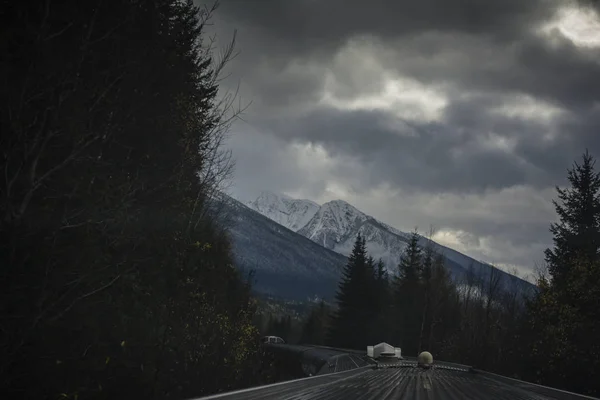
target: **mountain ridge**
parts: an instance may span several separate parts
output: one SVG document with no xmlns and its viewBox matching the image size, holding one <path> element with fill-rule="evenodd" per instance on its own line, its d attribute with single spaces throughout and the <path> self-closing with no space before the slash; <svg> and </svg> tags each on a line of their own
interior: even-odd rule
<svg viewBox="0 0 600 400">
<path fill-rule="evenodd" d="M 223 194 L 218 200 L 218 207 L 227 220 L 227 229 L 232 240 L 232 249 L 238 268 L 244 272 L 253 271 L 253 289 L 264 295 L 304 301 L 316 298 L 333 299 L 347 257 L 324 247 L 263 215 L 237 200 Z"/>
<path fill-rule="evenodd" d="M 289 225 L 288 228 L 324 247 L 346 256 L 350 254 L 357 234 L 361 234 L 366 240 L 368 252 L 375 258 L 381 258 L 390 272 L 393 272 L 410 238 L 410 234 L 399 230 L 363 212 L 344 200 L 333 200 L 323 204 L 303 227 Z M 447 266 L 456 280 L 472 268 L 476 274 L 484 279 L 488 277 L 493 269 L 497 269 L 502 275 L 515 276 L 489 264 L 481 262 L 469 256 L 420 235 L 420 245 L 424 247 L 431 245 L 433 249 L 443 254 L 447 261 Z M 295 201 L 288 196 L 280 195 L 270 192 L 263 192 L 258 198 L 269 199 L 270 205 L 263 202 L 260 209 L 253 208 L 255 202 L 248 202 L 249 207 L 275 222 L 279 223 L 277 216 L 281 202 L 279 199 L 284 198 L 288 201 Z M 525 282 L 524 286 L 533 285 L 519 277 L 515 278 Z M 319 205 L 311 200 L 301 200 L 314 204 Z M 299 218 L 290 218 L 294 221 L 299 221 Z M 262 194 L 269 193 L 268 197 Z"/>
<path fill-rule="evenodd" d="M 294 231 L 296 231 L 306 224 L 314 215 L 321 206 L 311 200 L 298 199 L 294 199 L 288 196 L 275 194 L 267 191 L 262 191 L 258 198 L 246 204 L 250 208 L 264 215 L 278 223 Z"/>
</svg>

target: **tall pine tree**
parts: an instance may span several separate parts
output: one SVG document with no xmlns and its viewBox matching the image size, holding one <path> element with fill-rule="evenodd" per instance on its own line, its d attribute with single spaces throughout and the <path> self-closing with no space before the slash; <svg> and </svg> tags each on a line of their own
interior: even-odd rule
<svg viewBox="0 0 600 400">
<path fill-rule="evenodd" d="M 422 291 L 423 287 L 422 282 L 423 252 L 418 242 L 420 237 L 416 230 L 412 234 L 409 243 L 402 256 L 398 268 L 398 275 L 394 282 L 394 312 L 397 323 L 395 329 L 395 336 L 397 343 L 393 344 L 402 346 L 404 354 L 416 355 L 419 345 L 419 341 L 422 321 L 423 301 Z"/>
<path fill-rule="evenodd" d="M 411 235 L 407 248 L 404 251 L 400 261 L 399 268 L 398 284 L 413 282 L 419 282 L 422 274 L 423 251 L 419 243 L 420 234 L 415 230 Z"/>
<path fill-rule="evenodd" d="M 338 347 L 355 348 L 362 348 L 368 344 L 367 333 L 368 320 L 372 314 L 369 304 L 370 295 L 369 291 L 372 287 L 373 276 L 366 250 L 366 240 L 358 233 L 352 252 L 344 269 L 336 296 L 337 308 L 332 318 L 332 323 L 329 335 L 329 343 Z"/>
<path fill-rule="evenodd" d="M 393 340 L 392 332 L 390 328 L 390 313 L 391 303 L 390 288 L 388 274 L 382 259 L 379 259 L 375 265 L 374 292 L 373 294 L 375 299 L 373 308 L 374 320 L 371 326 L 371 331 L 369 343 L 374 344 L 381 342 L 389 342 Z"/>
<path fill-rule="evenodd" d="M 571 188 L 557 190 L 559 200 L 554 202 L 560 221 L 551 225 L 551 231 L 554 236 L 554 248 L 545 251 L 550 277 L 541 277 L 538 282 L 538 292 L 528 306 L 527 334 L 531 341 L 528 361 L 535 373 L 527 377 L 538 382 L 588 394 L 600 394 L 600 387 L 597 370 L 600 365 L 600 349 L 596 336 L 600 329 L 600 314 L 597 306 L 600 302 L 600 264 L 598 254 L 600 242 L 600 174 L 594 171 L 595 159 L 586 150 L 581 164 L 576 164 L 567 172 Z"/>
<path fill-rule="evenodd" d="M 559 201 L 552 201 L 561 222 L 552 224 L 550 229 L 553 235 L 554 249 L 545 250 L 546 259 L 553 284 L 560 286 L 568 277 L 571 266 L 575 259 L 586 261 L 593 261 L 598 259 L 600 244 L 600 173 L 594 171 L 595 159 L 586 151 L 583 155 L 582 164 L 574 163 L 573 168 L 568 171 L 568 177 L 571 187 L 564 189 L 557 188 Z"/>
<path fill-rule="evenodd" d="M 0 146 L 3 150 L 0 216 L 0 392 L 11 398 L 185 398 L 243 386 L 256 344 L 254 328 L 250 324 L 253 309 L 249 289 L 236 270 L 229 240 L 208 204 L 225 173 L 220 143 L 229 114 L 217 96 L 220 68 L 232 56 L 228 50 L 216 61 L 203 31 L 212 10 L 196 7 L 191 0 L 132 1 L 128 0 L 82 1 L 67 0 L 58 2 L 12 2 L 1 25 L 3 88 L 0 92 Z"/>
</svg>

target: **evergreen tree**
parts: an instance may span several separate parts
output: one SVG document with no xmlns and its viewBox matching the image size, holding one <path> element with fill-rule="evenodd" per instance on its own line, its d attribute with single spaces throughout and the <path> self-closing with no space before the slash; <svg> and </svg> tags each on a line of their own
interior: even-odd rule
<svg viewBox="0 0 600 400">
<path fill-rule="evenodd" d="M 336 295 L 337 309 L 333 314 L 328 343 L 339 347 L 356 348 L 362 348 L 367 345 L 367 321 L 372 314 L 368 304 L 369 290 L 373 276 L 368 265 L 368 258 L 365 239 L 358 234 L 354 246 L 344 270 Z"/>
<path fill-rule="evenodd" d="M 422 346 L 427 347 L 421 349 L 430 351 L 434 353 L 440 353 L 444 342 L 457 327 L 457 320 L 453 302 L 457 295 L 456 285 L 452 280 L 450 273 L 446 267 L 443 255 L 434 253 L 432 257 L 432 262 L 427 294 L 427 304 L 426 327 L 422 339 Z"/>
<path fill-rule="evenodd" d="M 409 242 L 402 255 L 398 269 L 399 274 L 397 282 L 401 284 L 406 283 L 418 283 L 421 279 L 423 255 L 423 251 L 419 244 L 419 240 L 420 236 L 416 230 L 411 235 Z"/>
<path fill-rule="evenodd" d="M 600 261 L 598 255 L 598 248 L 600 244 L 600 174 L 594 171 L 595 159 L 586 151 L 581 165 L 576 164 L 567 172 L 571 187 L 564 190 L 557 188 L 559 201 L 554 202 L 560 221 L 550 226 L 554 237 L 554 248 L 545 251 L 550 275 L 549 279 L 543 276 L 538 279 L 538 293 L 528 304 L 528 313 L 524 333 L 530 344 L 527 363 L 535 374 L 525 374 L 529 379 L 566 389 L 594 395 L 600 394 L 600 387 L 595 366 L 600 365 L 600 350 L 598 346 L 596 332 L 600 331 L 600 316 L 597 306 L 600 302 Z"/>
<path fill-rule="evenodd" d="M 586 151 L 583 155 L 582 164 L 574 163 L 573 168 L 568 171 L 568 177 L 571 187 L 566 189 L 557 188 L 559 202 L 555 200 L 553 202 L 560 221 L 552 224 L 550 229 L 553 235 L 554 248 L 545 250 L 547 264 L 553 285 L 560 286 L 568 279 L 572 263 L 576 260 L 593 262 L 598 259 L 600 244 L 600 172 L 594 171 L 595 159 Z"/>
<path fill-rule="evenodd" d="M 381 286 L 387 286 L 388 282 L 388 273 L 384 263 L 382 259 L 381 258 L 377 261 L 376 268 L 376 280 L 379 284 Z"/>
<path fill-rule="evenodd" d="M 376 264 L 375 269 L 374 291 L 375 301 L 373 308 L 374 320 L 371 326 L 370 344 L 376 344 L 382 342 L 388 342 L 392 341 L 393 337 L 389 321 L 390 319 L 391 297 L 388 273 L 385 267 L 383 260 L 379 259 Z"/>
<path fill-rule="evenodd" d="M 379 295 L 378 291 L 377 268 L 374 258 L 370 255 L 367 256 L 365 276 L 363 284 L 363 305 L 365 309 L 365 318 L 375 319 L 375 315 L 379 312 Z M 368 323 L 368 319 L 364 322 Z"/>
<path fill-rule="evenodd" d="M 212 59 L 210 45 L 204 41 L 204 28 L 212 11 L 197 8 L 192 1 L 166 0 L 143 2 L 123 0 L 89 1 L 66 0 L 58 2 L 13 2 L 4 15 L 1 38 L 5 50 L 2 66 L 5 85 L 0 93 L 0 146 L 6 150 L 0 164 L 4 178 L 0 203 L 0 359 L 0 392 L 22 398 L 144 398 L 191 397 L 250 384 L 257 332 L 251 323 L 255 305 L 250 297 L 250 288 L 235 268 L 229 239 L 210 202 L 228 171 L 227 158 L 220 145 L 229 114 L 217 98 L 219 73 L 224 63 Z M 222 61 L 232 58 L 228 48 Z"/>
<path fill-rule="evenodd" d="M 436 290 L 432 286 L 433 264 L 434 251 L 430 243 L 424 250 L 422 260 L 421 270 L 422 292 L 422 308 L 420 328 L 418 350 L 420 353 L 424 342 L 427 338 L 426 327 L 429 328 L 431 323 L 431 300 L 432 290 Z"/>
<path fill-rule="evenodd" d="M 422 322 L 423 301 L 422 270 L 423 252 L 418 243 L 420 237 L 415 229 L 412 234 L 408 244 L 401 258 L 398 268 L 398 275 L 394 282 L 394 312 L 396 319 L 395 336 L 397 341 L 396 345 L 400 344 L 405 354 L 416 355 L 419 345 L 420 330 Z"/>
</svg>

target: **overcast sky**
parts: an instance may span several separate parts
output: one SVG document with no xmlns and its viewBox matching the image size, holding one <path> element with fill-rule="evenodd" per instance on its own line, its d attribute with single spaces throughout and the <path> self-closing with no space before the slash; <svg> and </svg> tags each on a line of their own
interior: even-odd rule
<svg viewBox="0 0 600 400">
<path fill-rule="evenodd" d="M 238 162 L 231 194 L 246 201 L 267 190 L 322 203 L 334 199 L 344 199 L 357 208 L 401 230 L 436 228 L 435 240 L 478 259 L 509 269 L 514 266 L 527 273 L 543 260 L 543 249 L 552 244 L 548 226 L 556 218 L 551 201 L 555 196 L 554 185 L 565 185 L 566 170 L 586 148 L 600 158 L 600 21 L 593 11 L 559 0 L 223 0 L 213 25 L 221 44 L 230 39 L 234 28 L 238 33 L 237 49 L 242 53 L 230 64 L 221 89 L 234 89 L 238 83 L 242 103 L 252 101 L 243 118 L 233 126 L 228 144 Z"/>
</svg>

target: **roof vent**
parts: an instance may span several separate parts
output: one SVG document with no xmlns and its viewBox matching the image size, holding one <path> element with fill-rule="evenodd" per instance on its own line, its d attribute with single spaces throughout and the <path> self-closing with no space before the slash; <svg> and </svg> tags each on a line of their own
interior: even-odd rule
<svg viewBox="0 0 600 400">
<path fill-rule="evenodd" d="M 381 357 L 386 358 L 393 358 L 402 359 L 401 353 L 401 349 L 393 346 L 383 342 L 373 346 L 367 346 L 367 355 L 372 358 L 377 359 Z"/>
<path fill-rule="evenodd" d="M 418 364 L 419 366 L 425 368 L 430 368 L 433 364 L 433 359 L 432 354 L 426 351 L 422 351 L 418 356 L 418 360 L 417 358 Z"/>
</svg>

